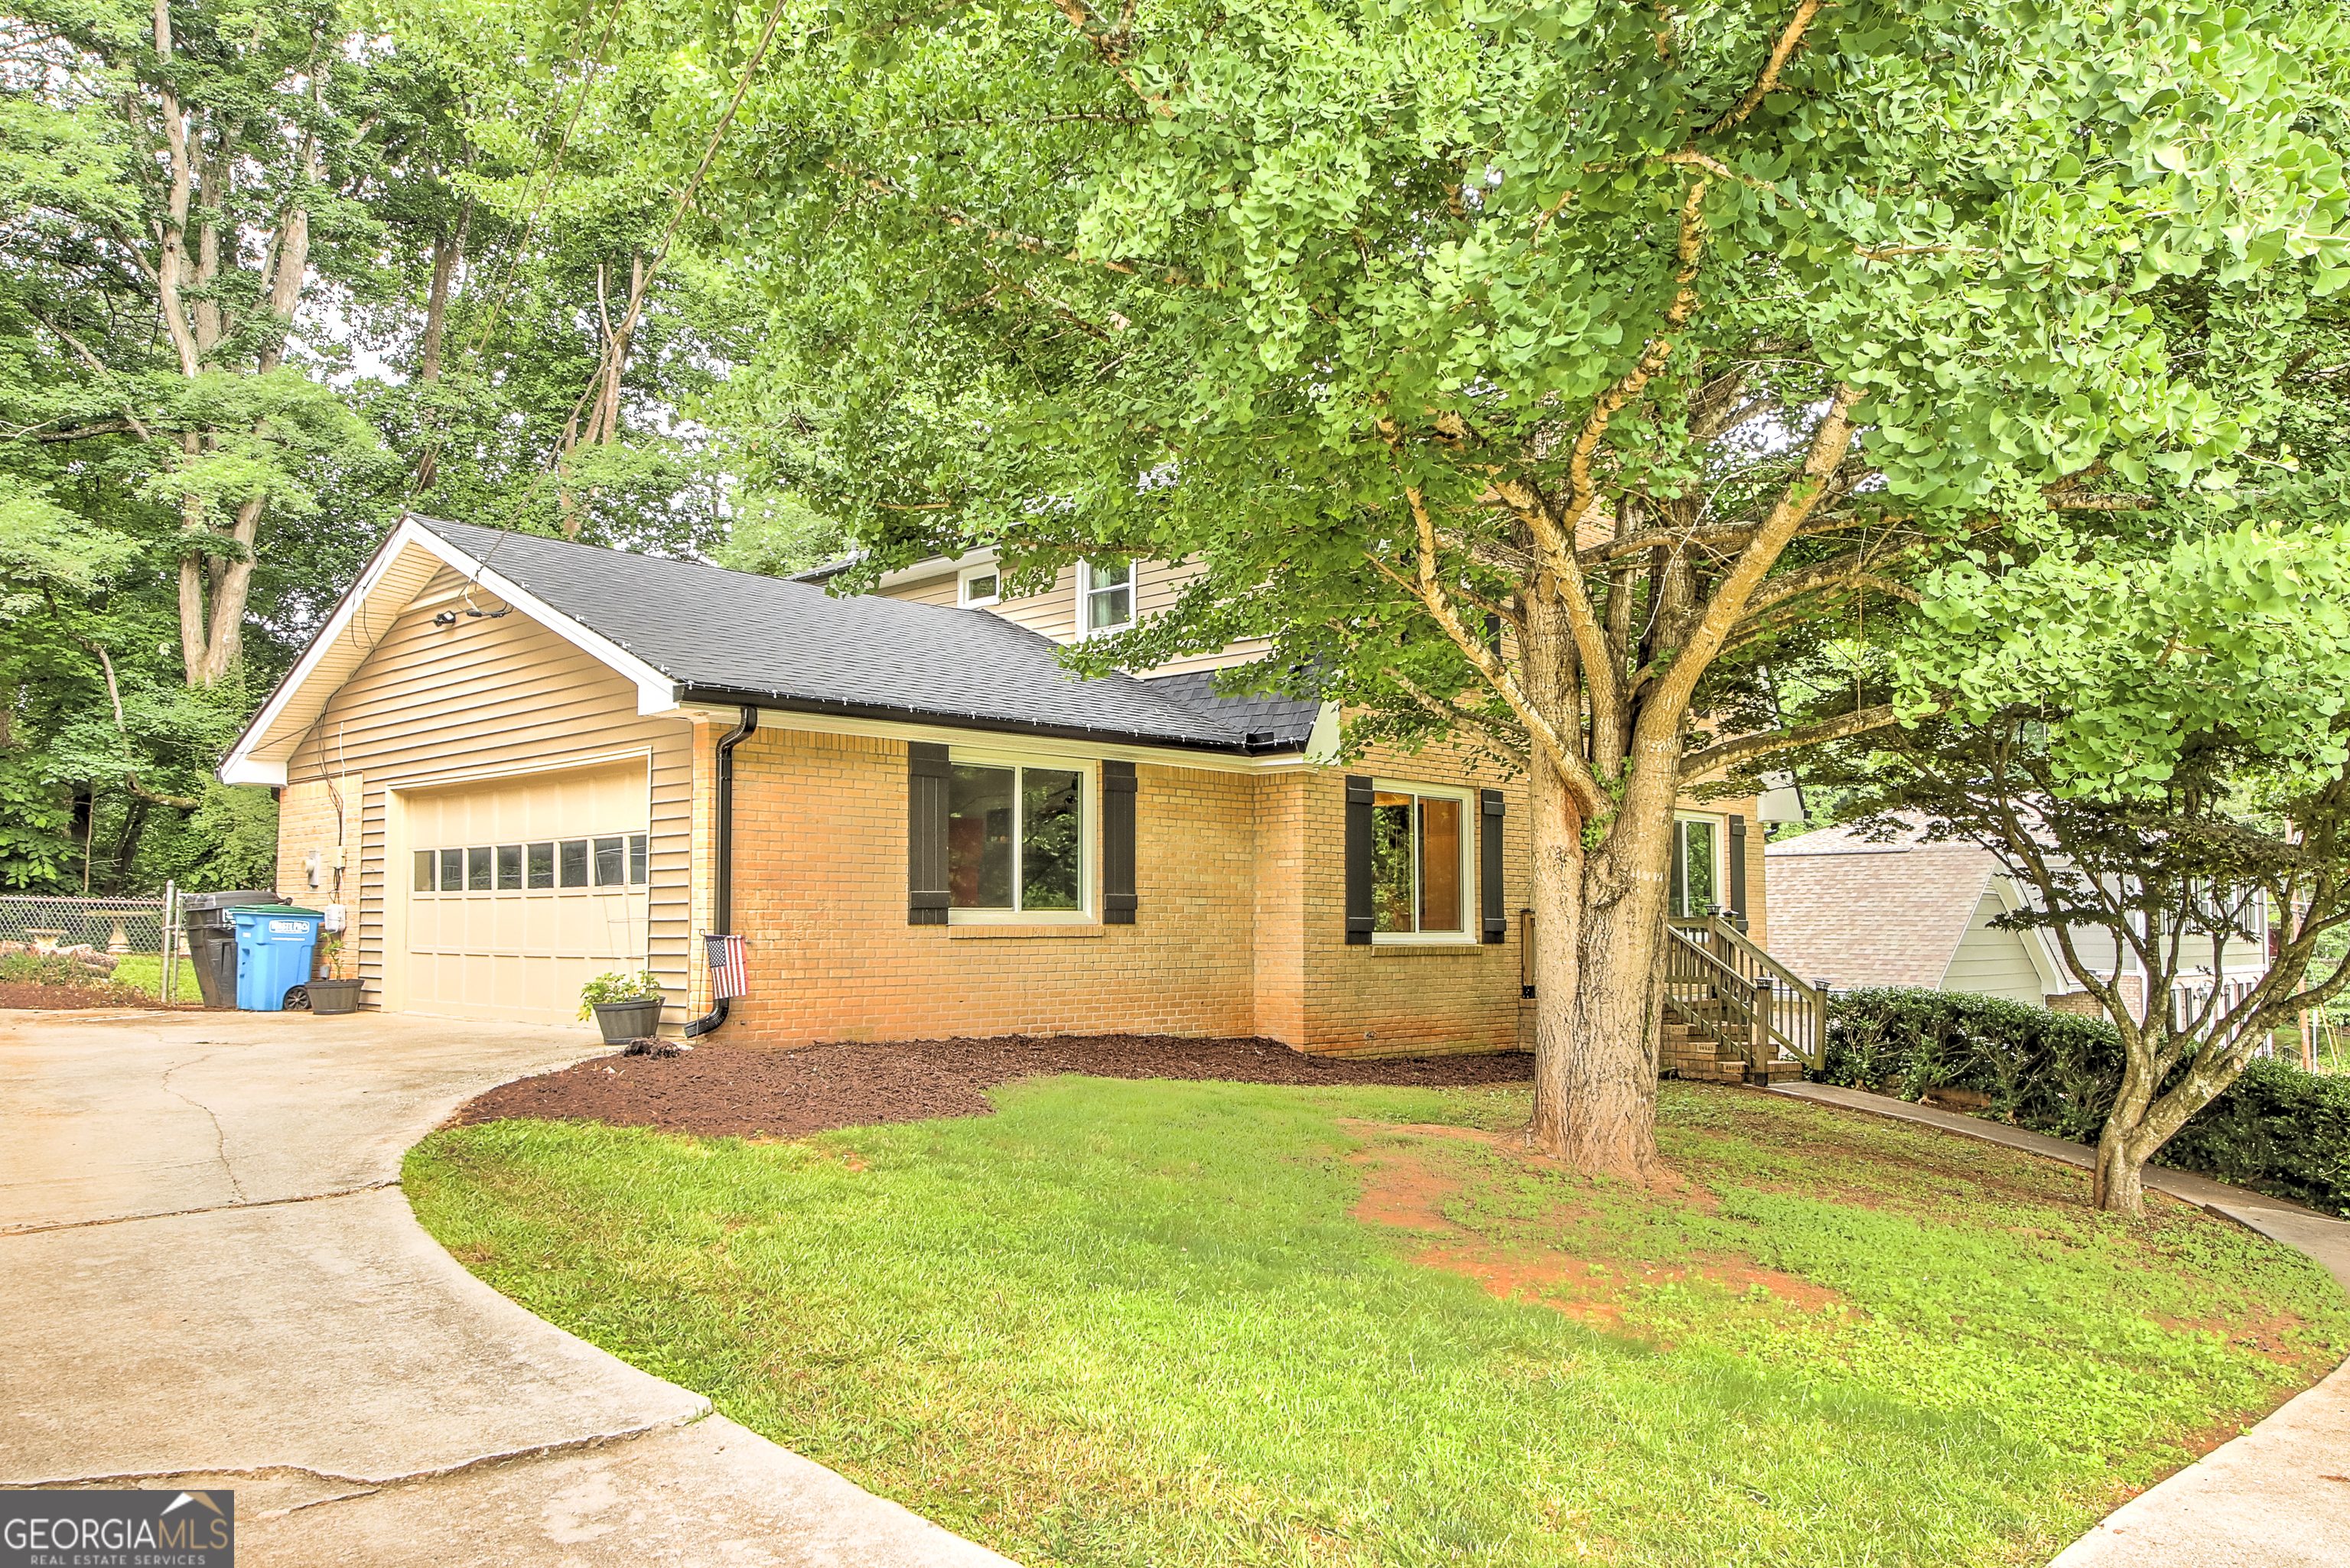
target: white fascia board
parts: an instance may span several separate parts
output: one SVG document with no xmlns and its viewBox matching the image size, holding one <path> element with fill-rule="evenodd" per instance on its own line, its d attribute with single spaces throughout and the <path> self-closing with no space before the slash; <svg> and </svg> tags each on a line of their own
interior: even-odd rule
<svg viewBox="0 0 2350 1568">
<path fill-rule="evenodd" d="M 630 680 L 638 688 L 639 714 L 667 711 L 675 707 L 678 686 L 668 675 L 524 590 L 411 518 L 404 517 L 376 554 L 273 696 L 251 722 L 224 759 L 218 774 L 224 784 L 285 784 L 286 758 L 263 756 L 264 742 L 295 704 L 305 699 L 327 654 L 348 635 L 362 610 L 374 609 L 370 623 L 385 629 L 408 605 L 370 607 L 369 601 L 394 563 L 411 547 L 421 550 Z M 317 694 L 321 709 L 330 693 Z"/>
<path fill-rule="evenodd" d="M 282 787 L 287 784 L 287 763 L 284 760 L 265 761 L 233 753 L 219 770 L 219 776 L 224 784 Z"/>
<path fill-rule="evenodd" d="M 1002 730 L 958 727 L 937 722 L 869 720 L 764 707 L 752 698 L 740 705 L 698 703 L 671 707 L 658 716 L 702 721 L 732 728 L 739 718 L 741 706 L 759 708 L 761 730 L 789 730 L 1004 750 L 1008 748 L 1089 760 L 1118 760 L 1217 772 L 1253 774 L 1285 773 L 1314 763 L 1295 752 L 1256 757 L 1170 747 L 1024 735 Z"/>
<path fill-rule="evenodd" d="M 929 557 L 910 566 L 884 573 L 876 581 L 876 589 L 891 587 L 931 579 L 972 566 L 993 564 L 998 556 L 993 546 L 968 551 L 959 556 L 940 556 Z"/>
<path fill-rule="evenodd" d="M 349 633 L 353 622 L 387 570 L 421 529 L 405 517 L 371 558 L 296 662 L 224 758 L 217 774 L 225 784 L 285 784 L 286 759 L 264 760 L 253 756 L 261 743 L 308 685 L 327 654 Z"/>
</svg>

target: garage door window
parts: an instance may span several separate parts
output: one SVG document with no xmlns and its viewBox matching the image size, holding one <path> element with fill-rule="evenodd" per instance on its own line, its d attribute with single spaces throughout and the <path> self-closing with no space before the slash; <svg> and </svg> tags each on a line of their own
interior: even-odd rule
<svg viewBox="0 0 2350 1568">
<path fill-rule="evenodd" d="M 419 893 L 463 894 L 643 887 L 649 877 L 649 836 L 635 834 L 524 844 L 421 849 L 414 852 L 412 890 Z"/>
</svg>

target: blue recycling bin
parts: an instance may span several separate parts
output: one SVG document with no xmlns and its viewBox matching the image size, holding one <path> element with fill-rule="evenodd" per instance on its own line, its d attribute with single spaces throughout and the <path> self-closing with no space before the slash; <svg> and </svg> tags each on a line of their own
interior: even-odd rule
<svg viewBox="0 0 2350 1568">
<path fill-rule="evenodd" d="M 236 1005 L 242 1011 L 282 1011 L 287 992 L 308 983 L 311 978 L 314 949 L 322 917 L 319 911 L 286 905 L 236 908 L 227 911 L 234 926 L 237 950 Z"/>
</svg>

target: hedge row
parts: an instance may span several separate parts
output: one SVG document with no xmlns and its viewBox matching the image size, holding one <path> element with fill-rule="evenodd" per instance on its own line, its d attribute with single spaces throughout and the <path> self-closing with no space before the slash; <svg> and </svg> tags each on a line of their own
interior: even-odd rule
<svg viewBox="0 0 2350 1568">
<path fill-rule="evenodd" d="M 1990 1097 L 1985 1116 L 2032 1130 L 2094 1146 L 2118 1089 L 2124 1058 L 2117 1033 L 2107 1021 L 2064 1014 L 1999 998 L 1912 988 L 1856 990 L 1832 1000 L 1828 1045 L 1820 1081 L 1917 1099 L 1934 1088 L 1972 1089 Z M 2350 1078 L 2313 1075 L 2285 1063 L 2262 1059 L 2194 1118 L 2158 1154 L 2157 1162 L 2350 1216 Z"/>
</svg>

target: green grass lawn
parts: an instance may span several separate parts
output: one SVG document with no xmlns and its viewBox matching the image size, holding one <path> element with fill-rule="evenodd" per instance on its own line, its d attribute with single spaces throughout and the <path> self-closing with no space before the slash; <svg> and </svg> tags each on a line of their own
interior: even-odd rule
<svg viewBox="0 0 2350 1568">
<path fill-rule="evenodd" d="M 426 1226 L 484 1279 L 545 1318 L 712 1398 L 724 1414 L 1027 1564 L 1436 1563 L 1970 1563 L 2042 1560 L 2116 1501 L 2316 1376 L 2350 1345 L 2350 1313 L 2327 1277 L 2299 1255 L 2168 1200 L 2138 1228 L 2088 1212 L 2081 1173 L 1948 1137 L 1739 1090 L 1665 1085 L 1659 1139 L 1688 1185 L 1668 1191 L 1570 1178 L 1476 1130 L 1523 1125 L 1523 1090 L 1334 1089 L 1052 1078 L 997 1091 L 997 1116 L 847 1130 L 792 1143 L 705 1140 L 591 1126 L 509 1122 L 436 1134 L 409 1156 L 406 1188 Z"/>
<path fill-rule="evenodd" d="M 163 966 L 161 955 L 153 953 L 131 953 L 120 957 L 112 979 L 151 996 L 160 997 Z M 177 961 L 175 1002 L 193 1002 L 201 1000 L 196 971 L 193 961 L 183 957 Z"/>
</svg>

